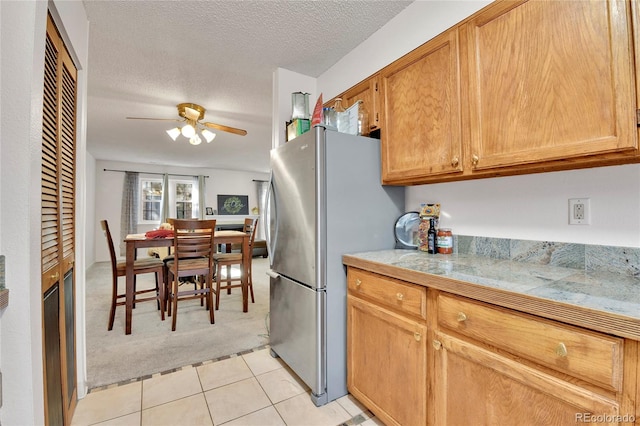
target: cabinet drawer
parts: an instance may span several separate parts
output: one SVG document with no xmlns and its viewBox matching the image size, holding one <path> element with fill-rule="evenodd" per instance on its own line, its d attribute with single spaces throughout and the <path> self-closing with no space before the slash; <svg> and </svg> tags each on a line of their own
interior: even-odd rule
<svg viewBox="0 0 640 426">
<path fill-rule="evenodd" d="M 360 270 L 349 268 L 348 277 L 348 289 L 351 294 L 368 298 L 382 305 L 413 315 L 426 319 L 426 288 L 396 280 Z"/>
<path fill-rule="evenodd" d="M 438 325 L 510 352 L 513 354 L 602 387 L 617 391 L 621 391 L 622 373 L 623 339 L 617 338 L 513 311 L 447 295 L 440 294 L 438 298 Z"/>
</svg>

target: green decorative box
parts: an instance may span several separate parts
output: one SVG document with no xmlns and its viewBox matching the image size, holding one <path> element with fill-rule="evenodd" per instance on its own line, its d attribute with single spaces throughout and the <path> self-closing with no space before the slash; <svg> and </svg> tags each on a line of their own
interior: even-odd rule
<svg viewBox="0 0 640 426">
<path fill-rule="evenodd" d="M 295 119 L 287 123 L 287 142 L 302 134 L 310 130 L 310 119 Z"/>
</svg>

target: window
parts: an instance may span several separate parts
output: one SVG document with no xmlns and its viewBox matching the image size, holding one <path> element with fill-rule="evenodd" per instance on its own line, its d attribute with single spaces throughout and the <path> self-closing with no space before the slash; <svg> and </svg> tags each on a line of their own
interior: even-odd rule
<svg viewBox="0 0 640 426">
<path fill-rule="evenodd" d="M 162 187 L 162 181 L 159 179 L 140 179 L 140 183 L 141 187 L 140 191 L 141 197 L 139 223 L 159 223 L 161 215 Z"/>
<path fill-rule="evenodd" d="M 169 177 L 169 198 L 168 200 L 169 210 L 166 217 L 180 219 L 197 217 L 198 207 L 198 195 L 197 186 L 193 180 L 177 179 Z M 140 182 L 140 198 L 141 196 L 140 208 L 139 223 L 144 224 L 159 224 L 161 216 L 162 194 L 162 179 L 141 177 Z"/>
<path fill-rule="evenodd" d="M 175 188 L 171 193 L 175 198 L 175 217 L 179 219 L 188 218 L 193 218 L 193 183 L 183 181 L 172 183 L 170 180 L 170 188 Z M 170 205 L 173 205 L 170 198 Z"/>
</svg>

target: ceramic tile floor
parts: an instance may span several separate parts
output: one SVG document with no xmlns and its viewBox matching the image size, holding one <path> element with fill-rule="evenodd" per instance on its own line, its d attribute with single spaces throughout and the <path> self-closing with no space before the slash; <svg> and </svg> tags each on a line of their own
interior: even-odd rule
<svg viewBox="0 0 640 426">
<path fill-rule="evenodd" d="M 321 407 L 315 407 L 309 396 L 309 389 L 280 359 L 272 358 L 267 347 L 223 359 L 187 367 L 145 378 L 92 391 L 78 403 L 71 426 L 88 425 L 138 425 L 142 426 L 181 425 L 193 425 L 264 426 L 273 425 L 302 426 L 325 426 L 348 425 L 377 426 L 383 424 L 349 394 Z"/>
</svg>

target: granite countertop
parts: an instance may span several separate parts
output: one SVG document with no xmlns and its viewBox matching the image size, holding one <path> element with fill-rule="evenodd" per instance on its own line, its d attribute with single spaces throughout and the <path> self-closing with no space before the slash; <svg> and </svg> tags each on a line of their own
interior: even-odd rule
<svg viewBox="0 0 640 426">
<path fill-rule="evenodd" d="M 511 260 L 498 259 L 472 254 L 435 255 L 415 250 L 399 250 L 395 249 L 343 255 L 344 264 L 418 284 L 469 297 L 513 309 L 624 337 L 640 340 L 640 277 L 613 273 L 609 271 L 589 271 L 557 266 L 533 264 Z"/>
</svg>

